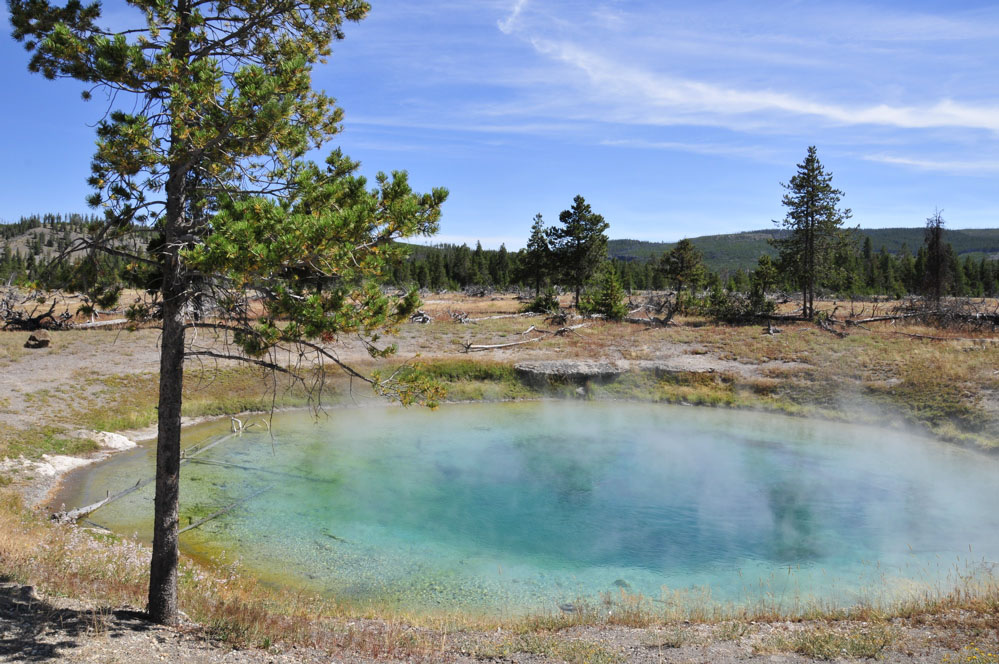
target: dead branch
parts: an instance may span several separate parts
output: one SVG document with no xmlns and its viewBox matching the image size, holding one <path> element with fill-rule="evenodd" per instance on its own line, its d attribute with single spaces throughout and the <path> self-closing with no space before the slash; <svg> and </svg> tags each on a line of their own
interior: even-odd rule
<svg viewBox="0 0 999 664">
<path fill-rule="evenodd" d="M 190 463 L 198 465 L 206 465 L 243 470 L 259 473 L 307 481 L 322 483 L 328 483 L 331 481 L 304 475 L 258 467 L 208 459 L 190 459 Z"/>
<path fill-rule="evenodd" d="M 525 313 L 504 314 L 474 318 L 468 318 L 467 322 L 476 322 L 486 320 L 490 320 L 510 318 L 516 317 L 535 316 L 539 314 L 532 312 L 523 312 Z"/>
<path fill-rule="evenodd" d="M 51 519 L 64 523 L 71 522 L 88 515 L 100 508 L 146 486 L 154 481 L 155 477 L 137 481 L 135 485 L 113 495 L 109 495 L 104 499 L 95 503 L 68 512 L 64 511 L 57 512 L 51 515 Z M 230 439 L 232 434 L 218 439 L 202 447 L 182 452 L 181 464 L 191 461 L 197 456 Z"/>
<path fill-rule="evenodd" d="M 844 338 L 848 335 L 844 332 L 835 329 L 832 324 L 828 319 L 824 318 L 818 318 L 816 321 L 817 325 L 822 329 L 840 338 Z"/>
<path fill-rule="evenodd" d="M 118 325 L 125 325 L 131 322 L 127 319 L 111 319 L 113 320 L 98 321 L 74 325 L 74 329 L 88 329 L 113 326 Z"/>
<path fill-rule="evenodd" d="M 179 530 L 178 535 L 198 527 L 214 519 L 227 513 L 233 509 L 270 490 L 273 486 L 267 486 L 203 518 Z"/>
<path fill-rule="evenodd" d="M 891 315 L 873 316 L 859 319 L 851 318 L 844 319 L 847 325 L 859 325 L 877 322 L 893 322 L 921 315 L 917 313 L 903 313 L 901 314 Z"/>
<path fill-rule="evenodd" d="M 39 291 L 33 291 L 23 295 L 16 289 L 12 287 L 4 290 L 0 297 L 0 320 L 5 330 L 34 331 L 41 329 L 54 330 L 65 329 L 71 326 L 72 313 L 70 313 L 66 296 L 60 292 L 46 294 Z M 46 302 L 50 302 L 48 309 L 40 309 Z M 56 313 L 56 309 L 61 306 L 65 307 L 61 313 Z M 32 305 L 29 311 L 28 304 Z"/>
<path fill-rule="evenodd" d="M 462 345 L 465 353 L 505 348 L 515 346 L 541 341 L 545 339 L 545 337 L 537 337 L 520 341 L 501 344 L 485 345 L 476 345 L 469 342 L 463 342 Z"/>
<path fill-rule="evenodd" d="M 525 340 L 501 344 L 481 345 L 474 344 L 469 341 L 461 342 L 465 353 L 505 348 L 544 340 L 546 336 L 541 336 Z M 533 331 L 543 335 L 564 336 L 578 329 L 588 326 L 588 323 L 581 323 L 573 326 L 564 326 L 554 330 L 545 330 L 532 326 L 520 334 L 526 334 Z"/>
<path fill-rule="evenodd" d="M 116 500 L 132 493 L 153 481 L 151 479 L 137 481 L 135 485 L 113 495 L 108 492 L 106 498 L 94 503 L 72 510 L 53 513 L 50 518 L 55 521 L 62 523 L 70 523 L 87 516 L 98 509 Z"/>
<path fill-rule="evenodd" d="M 623 322 L 646 325 L 650 327 L 664 327 L 671 324 L 674 316 L 678 309 L 678 304 L 675 298 L 669 294 L 650 294 L 643 305 L 630 311 L 628 316 L 623 318 Z M 644 311 L 646 315 L 646 319 L 635 315 Z"/>
<path fill-rule="evenodd" d="M 286 368 L 274 363 L 261 360 L 240 355 L 220 353 L 212 351 L 187 351 L 184 355 L 185 358 L 196 357 L 207 357 L 222 360 L 228 360 L 257 365 L 273 371 L 286 374 L 298 379 L 298 375 L 294 372 Z"/>
</svg>

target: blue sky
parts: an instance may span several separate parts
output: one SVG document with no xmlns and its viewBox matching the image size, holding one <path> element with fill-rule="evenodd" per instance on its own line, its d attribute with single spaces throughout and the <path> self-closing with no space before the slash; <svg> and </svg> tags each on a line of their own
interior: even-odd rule
<svg viewBox="0 0 999 664">
<path fill-rule="evenodd" d="M 329 63 L 316 70 L 314 83 L 336 97 L 347 113 L 343 133 L 332 141 L 362 163 L 365 173 L 406 168 L 418 190 L 441 184 L 451 190 L 437 240 L 523 247 L 535 212 L 552 224 L 578 193 L 610 222 L 610 237 L 665 240 L 770 227 L 782 215 L 780 182 L 787 181 L 812 143 L 861 227 L 918 226 L 939 207 L 950 228 L 999 227 L 999 4 L 992 2 L 659 2 L 639 0 L 373 0 L 370 18 L 348 28 Z M 9 36 L 9 26 L 0 39 L 4 96 L 0 103 L 3 195 L 0 220 L 38 211 L 83 211 L 94 127 L 104 107 L 79 100 L 80 84 L 49 80 L 26 72 L 27 57 Z"/>
</svg>

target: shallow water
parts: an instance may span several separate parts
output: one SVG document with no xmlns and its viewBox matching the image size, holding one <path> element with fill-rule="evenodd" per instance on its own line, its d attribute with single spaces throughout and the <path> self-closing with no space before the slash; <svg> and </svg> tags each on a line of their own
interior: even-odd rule
<svg viewBox="0 0 999 664">
<path fill-rule="evenodd" d="M 401 408 L 338 410 L 316 422 L 307 413 L 276 415 L 272 435 L 260 430 L 226 440 L 182 468 L 182 527 L 264 488 L 266 492 L 181 537 L 183 548 L 198 555 L 239 561 L 244 568 L 269 581 L 313 589 L 355 604 L 420 611 L 460 610 L 510 615 L 628 591 L 659 601 L 675 592 L 709 593 L 714 601 L 779 603 L 787 609 L 812 600 L 841 605 L 890 599 L 929 588 L 942 591 L 961 572 L 999 559 L 999 467 L 995 459 L 899 432 L 742 412 L 644 404 L 552 402 L 447 406 L 435 412 Z M 152 474 L 152 453 L 144 449 L 122 455 L 80 477 L 71 500 L 83 504 Z M 152 486 L 95 513 L 92 519 L 124 533 L 148 534 L 152 508 Z M 189 432 L 186 443 L 219 435 L 219 426 Z"/>
</svg>

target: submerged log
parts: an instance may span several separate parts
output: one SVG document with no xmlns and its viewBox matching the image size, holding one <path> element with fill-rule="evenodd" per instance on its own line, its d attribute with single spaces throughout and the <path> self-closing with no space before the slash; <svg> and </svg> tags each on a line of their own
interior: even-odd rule
<svg viewBox="0 0 999 664">
<path fill-rule="evenodd" d="M 210 515 L 179 530 L 178 535 L 199 527 L 204 524 L 227 513 L 233 509 L 264 493 L 273 487 L 267 486 L 215 512 Z"/>
<path fill-rule="evenodd" d="M 50 518 L 61 523 L 70 523 L 87 516 L 98 509 L 110 503 L 134 492 L 153 481 L 153 477 L 144 481 L 142 480 L 137 481 L 135 485 L 113 495 L 109 493 L 105 499 L 70 511 L 62 511 L 52 514 Z"/>
<path fill-rule="evenodd" d="M 68 523 L 76 521 L 83 517 L 88 516 L 98 509 L 132 493 L 155 481 L 155 476 L 144 480 L 139 480 L 132 486 L 113 495 L 108 494 L 105 499 L 83 507 L 68 511 L 60 511 L 54 513 L 49 517 L 53 520 L 64 523 Z M 203 453 L 232 437 L 230 434 L 221 438 L 203 447 L 184 453 L 179 463 L 183 464 L 192 460 L 198 455 Z"/>
</svg>

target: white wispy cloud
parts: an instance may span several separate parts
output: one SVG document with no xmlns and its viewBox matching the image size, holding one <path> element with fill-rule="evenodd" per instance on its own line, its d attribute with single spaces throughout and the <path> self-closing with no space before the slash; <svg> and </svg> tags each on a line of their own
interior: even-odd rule
<svg viewBox="0 0 999 664">
<path fill-rule="evenodd" d="M 906 157 L 883 154 L 864 155 L 863 160 L 874 162 L 908 167 L 920 170 L 948 173 L 960 175 L 975 175 L 990 176 L 999 172 L 999 160 L 945 160 Z"/>
<path fill-rule="evenodd" d="M 854 125 L 873 124 L 905 128 L 956 127 L 999 132 L 999 105 L 981 106 L 966 104 L 950 99 L 942 99 L 929 106 L 895 106 L 887 104 L 849 106 L 820 101 L 780 91 L 742 89 L 662 74 L 598 54 L 569 42 L 534 39 L 532 43 L 539 53 L 555 59 L 583 72 L 591 83 L 589 93 L 620 109 L 626 109 L 633 120 L 653 123 L 676 122 L 676 113 L 693 116 L 707 114 L 721 125 L 726 117 L 774 112 L 783 115 L 811 116 L 836 125 Z"/>
<path fill-rule="evenodd" d="M 600 141 L 602 146 L 674 151 L 713 156 L 732 157 L 779 163 L 784 163 L 787 159 L 779 159 L 774 149 L 757 146 L 744 146 L 721 143 L 695 143 L 675 141 L 661 141 L 641 139 L 609 139 Z"/>
<path fill-rule="evenodd" d="M 508 16 L 504 19 L 497 22 L 498 27 L 503 33 L 508 34 L 512 33 L 515 26 L 515 23 L 529 0 L 516 0 Z"/>
</svg>

